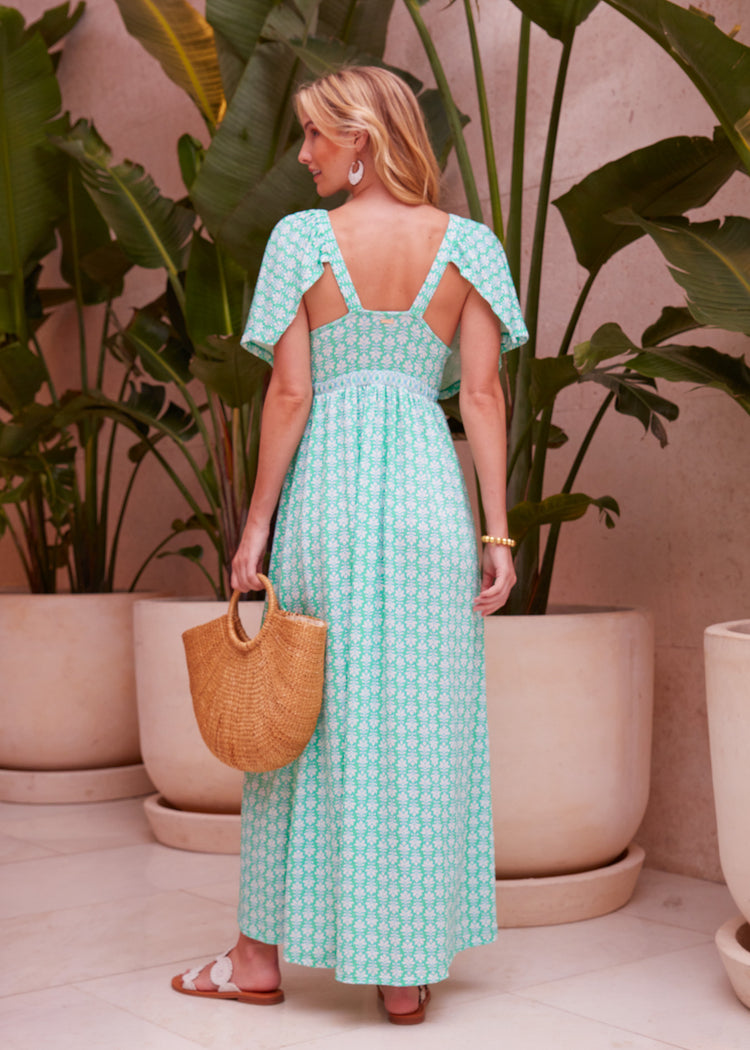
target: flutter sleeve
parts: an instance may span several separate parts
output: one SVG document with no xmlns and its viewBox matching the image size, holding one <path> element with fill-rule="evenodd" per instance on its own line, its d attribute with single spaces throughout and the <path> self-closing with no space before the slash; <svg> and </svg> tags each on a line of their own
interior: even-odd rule
<svg viewBox="0 0 750 1050">
<path fill-rule="evenodd" d="M 501 354 L 525 343 L 529 337 L 503 247 L 493 232 L 486 225 L 467 219 L 460 219 L 457 224 L 457 234 L 451 247 L 450 257 L 461 273 L 474 287 L 490 306 L 501 323 Z M 456 339 L 444 369 L 440 395 L 441 400 L 458 392 L 460 385 L 460 358 Z"/>
<path fill-rule="evenodd" d="M 320 239 L 316 234 L 320 213 L 314 210 L 287 216 L 274 227 L 266 247 L 241 343 L 248 350 L 268 363 L 273 365 L 273 349 L 295 317 L 303 294 L 318 280 L 323 271 L 319 247 Z"/>
</svg>

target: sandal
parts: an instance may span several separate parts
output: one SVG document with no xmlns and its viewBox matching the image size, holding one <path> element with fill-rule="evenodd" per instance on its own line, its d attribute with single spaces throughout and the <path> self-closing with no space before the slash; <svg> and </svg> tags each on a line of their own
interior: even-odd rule
<svg viewBox="0 0 750 1050">
<path fill-rule="evenodd" d="M 395 1025 L 415 1025 L 424 1022 L 426 1015 L 426 1007 L 431 998 L 431 993 L 428 985 L 424 985 L 418 986 L 419 1000 L 418 1006 L 415 1010 L 405 1013 L 392 1013 L 386 1009 L 387 1018 L 389 1022 Z M 384 993 L 378 984 L 377 990 L 380 1000 L 384 1002 Z"/>
<path fill-rule="evenodd" d="M 271 991 L 246 991 L 231 982 L 233 967 L 232 961 L 229 957 L 229 949 L 214 960 L 209 976 L 216 988 L 215 990 L 198 990 L 194 982 L 204 967 L 197 967 L 173 978 L 170 984 L 174 990 L 183 994 L 214 999 L 225 999 L 258 1005 L 274 1005 L 284 1001 L 284 993 L 280 987 Z"/>
</svg>

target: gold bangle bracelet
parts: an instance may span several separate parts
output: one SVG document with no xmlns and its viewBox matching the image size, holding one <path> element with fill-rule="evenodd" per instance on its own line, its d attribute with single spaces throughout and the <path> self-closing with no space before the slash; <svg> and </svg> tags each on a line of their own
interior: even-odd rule
<svg viewBox="0 0 750 1050">
<path fill-rule="evenodd" d="M 488 535 L 484 535 L 480 538 L 483 544 L 488 544 L 504 546 L 511 548 L 516 547 L 516 540 L 508 537 L 497 537 Z"/>
</svg>

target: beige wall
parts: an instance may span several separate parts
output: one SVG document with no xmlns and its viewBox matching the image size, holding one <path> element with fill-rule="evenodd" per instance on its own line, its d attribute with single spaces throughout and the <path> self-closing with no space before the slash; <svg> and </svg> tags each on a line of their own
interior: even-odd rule
<svg viewBox="0 0 750 1050">
<path fill-rule="evenodd" d="M 605 530 L 593 515 L 564 529 L 552 595 L 556 601 L 649 606 L 657 617 L 656 710 L 652 799 L 640 836 L 652 866 L 720 879 L 711 791 L 702 668 L 702 629 L 711 622 L 750 616 L 750 551 L 746 541 L 750 507 L 750 420 L 719 393 L 671 387 L 664 392 L 680 403 L 681 418 L 669 428 L 670 445 L 663 451 L 632 419 L 609 415 L 580 475 L 579 487 L 593 495 L 612 494 L 621 502 L 622 517 L 614 532 Z M 659 48 L 602 3 L 579 30 L 566 95 L 553 188 L 553 198 L 600 164 L 670 134 L 711 134 L 713 116 L 691 84 Z M 166 193 L 180 194 L 174 144 L 183 130 L 202 135 L 200 119 L 178 89 L 172 88 L 153 61 L 124 33 L 114 0 L 89 0 L 87 15 L 68 42 L 61 72 L 67 106 L 75 115 L 92 115 L 117 155 L 140 160 Z M 614 259 L 600 277 L 577 330 L 576 340 L 587 337 L 602 321 L 615 320 L 634 338 L 658 315 L 662 305 L 681 302 L 681 289 L 672 281 L 657 250 L 645 238 Z M 518 16 L 511 3 L 484 1 L 479 26 L 497 138 L 503 185 L 507 188 Z M 540 337 L 541 353 L 554 352 L 585 274 L 576 264 L 561 222 L 553 212 L 548 231 Z M 536 31 L 533 42 L 530 120 L 526 178 L 532 204 L 544 142 L 546 108 L 554 82 L 559 45 Z M 425 10 L 463 109 L 476 118 L 462 7 L 433 1 Z M 131 518 L 123 568 L 133 564 L 150 533 L 157 537 L 183 508 L 155 470 L 142 480 L 138 510 Z M 410 21 L 398 0 L 389 35 L 387 58 L 432 81 Z M 599 400 L 583 386 L 561 397 L 557 420 L 574 440 L 585 431 Z M 153 568 L 145 583 L 182 592 L 205 593 L 198 571 L 169 560 Z M 746 183 L 736 175 L 705 214 L 750 213 Z M 744 0 L 721 0 L 709 5 L 725 30 L 740 21 Z M 465 213 L 460 183 L 452 164 L 445 182 L 444 206 Z M 129 282 L 124 308 L 147 300 L 150 284 L 142 276 Z M 561 482 L 571 458 L 563 448 L 550 463 L 549 491 Z M 0 546 L 4 582 L 21 582 L 8 542 Z M 45 334 L 65 368 L 65 325 Z M 746 339 L 724 335 L 714 343 L 736 354 L 748 349 Z M 481 147 L 475 118 L 467 133 L 475 157 Z M 48 4 L 25 0 L 23 11 L 33 17 Z M 750 27 L 744 27 L 739 38 L 750 43 Z"/>
</svg>

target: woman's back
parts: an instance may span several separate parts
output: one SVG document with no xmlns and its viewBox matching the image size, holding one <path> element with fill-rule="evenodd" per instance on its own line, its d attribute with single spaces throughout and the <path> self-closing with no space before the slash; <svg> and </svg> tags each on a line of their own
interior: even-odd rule
<svg viewBox="0 0 750 1050">
<path fill-rule="evenodd" d="M 450 221 L 449 215 L 429 205 L 414 207 L 395 203 L 387 207 L 360 207 L 352 203 L 330 213 L 330 226 L 344 264 L 363 310 L 377 312 L 409 312 L 414 306 L 444 242 Z M 458 324 L 465 300 L 471 285 L 449 261 L 423 311 L 424 320 L 443 344 L 450 344 Z M 311 331 L 337 320 L 348 312 L 346 301 L 331 267 L 328 263 L 322 276 L 304 296 Z"/>
</svg>

